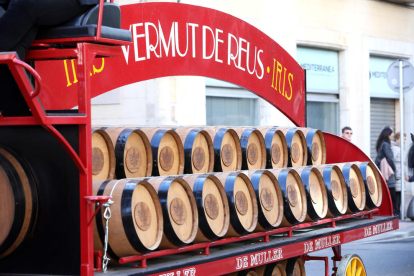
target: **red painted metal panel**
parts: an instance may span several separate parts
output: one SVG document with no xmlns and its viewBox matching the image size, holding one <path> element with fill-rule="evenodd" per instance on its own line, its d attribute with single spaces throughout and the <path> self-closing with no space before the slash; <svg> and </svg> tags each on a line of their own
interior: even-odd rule
<svg viewBox="0 0 414 276">
<path fill-rule="evenodd" d="M 298 126 L 304 126 L 305 121 L 304 114 L 305 99 L 304 94 L 304 70 L 284 49 L 264 33 L 242 20 L 231 15 L 208 8 L 178 3 L 142 3 L 122 6 L 122 28 L 131 30 L 133 34 L 133 45 L 122 47 L 124 53 L 121 57 L 110 59 L 96 59 L 93 67 L 87 68 L 91 81 L 93 97 L 118 87 L 137 82 L 161 77 L 186 75 L 211 77 L 229 82 L 245 88 L 260 96 L 276 107 Z M 76 69 L 70 60 L 64 61 L 47 61 L 37 62 L 36 67 L 43 79 L 45 92 L 41 98 L 46 109 L 67 109 L 77 105 L 76 86 L 78 79 Z"/>
<path fill-rule="evenodd" d="M 395 230 L 399 228 L 399 222 L 397 218 L 390 221 L 339 233 L 309 240 L 297 243 L 266 250 L 219 260 L 212 262 L 200 264 L 195 266 L 182 268 L 150 275 L 148 276 L 205 276 L 220 275 L 255 267 L 277 261 L 303 255 L 357 240 Z"/>
<path fill-rule="evenodd" d="M 362 150 L 352 143 L 338 136 L 325 132 L 324 131 L 324 135 L 326 143 L 327 160 L 327 164 L 339 163 L 350 162 L 356 162 L 354 161 L 365 162 L 372 161 Z M 378 170 L 380 174 L 382 186 L 383 196 L 382 202 L 380 206 L 378 215 L 387 216 L 393 215 L 393 210 L 391 197 L 385 180 L 381 172 Z"/>
</svg>

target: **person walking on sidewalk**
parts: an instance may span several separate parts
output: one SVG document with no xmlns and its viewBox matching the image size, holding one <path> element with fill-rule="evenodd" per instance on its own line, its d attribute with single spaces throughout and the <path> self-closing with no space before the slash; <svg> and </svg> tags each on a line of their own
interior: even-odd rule
<svg viewBox="0 0 414 276">
<path fill-rule="evenodd" d="M 399 211 L 401 208 L 401 179 L 401 150 L 400 146 L 401 142 L 400 138 L 400 132 L 395 133 L 395 141 L 391 140 L 391 148 L 393 152 L 396 168 L 396 188 L 395 186 L 396 192 L 396 206 Z M 405 140 L 406 136 L 404 133 L 404 145 L 406 138 Z"/>
<path fill-rule="evenodd" d="M 414 182 L 414 135 L 412 134 L 411 133 L 411 138 L 413 142 L 410 146 L 407 157 L 406 161 L 407 163 L 407 173 L 405 177 L 406 181 L 410 182 Z"/>
<path fill-rule="evenodd" d="M 399 215 L 399 211 L 396 204 L 397 203 L 396 192 L 396 174 L 395 176 L 396 168 L 393 153 L 391 149 L 391 140 L 393 140 L 394 134 L 393 130 L 389 127 L 385 127 L 382 131 L 379 136 L 376 144 L 377 156 L 375 160 L 375 163 L 380 169 L 384 176 L 388 186 L 390 193 L 393 205 L 393 211 L 394 215 Z"/>
</svg>

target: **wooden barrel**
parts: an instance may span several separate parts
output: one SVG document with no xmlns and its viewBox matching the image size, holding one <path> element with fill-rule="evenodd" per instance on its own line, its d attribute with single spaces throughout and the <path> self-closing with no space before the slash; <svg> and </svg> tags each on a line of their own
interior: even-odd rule
<svg viewBox="0 0 414 276">
<path fill-rule="evenodd" d="M 263 136 L 260 131 L 252 128 L 233 128 L 239 137 L 241 146 L 242 154 L 242 170 L 266 169 L 266 149 L 265 142 Z"/>
<path fill-rule="evenodd" d="M 277 180 L 275 176 L 270 172 L 266 170 L 251 170 L 246 172 L 250 179 L 254 189 L 255 190 L 256 200 L 258 203 L 258 224 L 255 231 L 263 231 L 272 229 L 280 225 L 282 221 L 283 217 L 283 198 L 282 193 Z"/>
<path fill-rule="evenodd" d="M 248 269 L 246 270 L 240 271 L 231 273 L 229 274 L 224 275 L 226 276 L 258 276 L 258 275 L 255 271 Z"/>
<path fill-rule="evenodd" d="M 220 173 L 214 174 L 220 181 L 224 187 L 229 204 L 230 216 L 230 224 L 229 229 L 225 237 L 231 237 L 249 234 L 255 230 L 258 222 L 258 208 L 254 189 L 248 177 L 244 173 L 238 172 L 227 172 L 225 173 Z"/>
<path fill-rule="evenodd" d="M 362 175 L 357 165 L 349 163 L 339 163 L 341 164 L 336 164 L 342 171 L 345 181 L 347 187 L 348 199 L 348 206 L 347 213 L 351 214 L 359 212 L 363 210 L 366 206 L 366 192 L 364 183 Z"/>
<path fill-rule="evenodd" d="M 276 128 L 284 133 L 286 140 L 289 158 L 288 159 L 288 167 L 295 167 L 306 166 L 308 157 L 305 137 L 301 131 L 299 131 L 295 128 L 284 128 L 278 127 Z"/>
<path fill-rule="evenodd" d="M 282 221 L 281 226 L 289 226 L 298 224 L 304 221 L 306 217 L 307 213 L 307 206 L 306 195 L 304 187 L 301 179 L 298 173 L 294 170 L 289 168 L 279 169 L 269 170 L 277 177 L 282 193 L 284 205 L 284 216 Z"/>
<path fill-rule="evenodd" d="M 345 214 L 347 210 L 348 206 L 348 196 L 347 189 L 344 177 L 340 168 L 336 165 L 320 165 L 315 167 L 320 171 L 324 180 L 328 198 L 328 210 L 327 217 L 337 217 Z"/>
<path fill-rule="evenodd" d="M 153 167 L 152 162 L 152 153 L 150 143 L 147 137 L 143 131 L 131 128 L 113 127 L 102 127 L 101 130 L 103 130 L 108 134 L 112 141 L 113 146 L 115 150 L 115 157 L 116 163 L 115 168 L 115 172 L 117 179 L 128 178 L 135 178 L 151 176 Z"/>
<path fill-rule="evenodd" d="M 263 136 L 265 141 L 266 153 L 266 169 L 286 168 L 288 163 L 288 151 L 287 146 L 286 139 L 282 131 L 278 130 L 274 127 L 260 127 L 256 128 L 261 132 Z"/>
<path fill-rule="evenodd" d="M 204 173 L 213 172 L 214 168 L 214 152 L 213 143 L 211 138 L 209 134 L 205 131 L 198 128 L 174 128 L 181 140 L 184 148 L 185 162 L 184 173 L 188 174 L 197 173 Z"/>
<path fill-rule="evenodd" d="M 199 129 L 205 130 L 210 136 L 213 141 L 214 155 L 214 172 L 221 172 L 236 171 L 241 169 L 242 159 L 241 147 L 239 138 L 237 134 L 234 130 L 224 127 L 202 127 Z"/>
<path fill-rule="evenodd" d="M 174 248 L 188 244 L 194 241 L 197 234 L 199 225 L 198 214 L 196 203 L 192 190 L 186 181 L 179 177 L 154 177 L 150 178 L 141 178 L 144 180 L 149 182 L 156 190 L 160 201 L 164 220 L 164 234 L 159 248 L 161 249 Z"/>
<path fill-rule="evenodd" d="M 98 196 L 107 195 L 112 195 L 114 204 L 110 205 L 111 215 L 108 224 L 108 254 L 112 259 L 117 260 L 122 257 L 130 256 L 145 253 L 157 249 L 160 244 L 163 233 L 163 227 L 164 223 L 162 214 L 161 205 L 156 192 L 152 186 L 145 180 L 133 179 L 119 180 L 93 181 L 93 194 Z M 105 211 L 104 207 L 99 209 L 94 221 L 94 249 L 102 251 L 104 248 L 106 220 L 103 215 Z M 99 207 L 96 204 L 95 208 Z"/>
<path fill-rule="evenodd" d="M 205 242 L 218 239 L 226 234 L 228 230 L 230 222 L 230 214 L 228 200 L 223 186 L 217 177 L 213 175 L 203 174 L 196 174 L 194 175 L 185 175 L 181 176 L 189 185 L 192 188 L 198 210 L 199 228 L 194 242 Z"/>
<path fill-rule="evenodd" d="M 184 152 L 183 145 L 180 138 L 176 132 L 172 130 L 165 129 L 161 129 L 156 127 L 148 128 L 142 127 L 144 128 L 136 128 L 143 131 L 147 136 L 151 146 L 152 152 L 153 163 L 152 174 L 154 176 L 165 176 L 182 174 L 184 171 Z"/>
<path fill-rule="evenodd" d="M 256 267 L 256 272 L 258 276 L 286 276 L 286 272 L 284 264 L 283 266 L 280 262 L 275 262 L 264 266 Z"/>
<path fill-rule="evenodd" d="M 92 180 L 103 180 L 114 179 L 115 175 L 115 153 L 113 145 L 111 139 L 107 133 L 104 130 L 92 128 Z"/>
<path fill-rule="evenodd" d="M 282 266 L 284 266 L 286 272 L 286 276 L 306 276 L 306 273 L 303 261 L 299 257 L 296 257 L 280 262 Z"/>
<path fill-rule="evenodd" d="M 325 184 L 322 176 L 318 169 L 314 167 L 298 167 L 294 168 L 300 175 L 305 189 L 307 201 L 307 215 L 305 221 L 311 222 L 312 221 L 317 221 L 326 217 L 328 210 L 328 199 Z"/>
<path fill-rule="evenodd" d="M 377 167 L 371 162 L 354 162 L 353 164 L 357 165 L 362 175 L 365 187 L 366 195 L 366 210 L 374 209 L 380 206 L 382 202 L 382 188 L 380 176 Z"/>
<path fill-rule="evenodd" d="M 326 164 L 326 144 L 324 136 L 322 131 L 316 129 L 304 128 L 298 128 L 298 130 L 302 132 L 306 138 L 307 153 L 308 155 L 307 165 L 315 165 Z"/>
<path fill-rule="evenodd" d="M 0 146 L 0 259 L 5 257 L 12 253 L 17 251 L 22 248 L 30 238 L 36 223 L 38 207 L 38 198 L 36 185 L 29 169 L 21 158 L 13 151 L 3 146 Z"/>
</svg>

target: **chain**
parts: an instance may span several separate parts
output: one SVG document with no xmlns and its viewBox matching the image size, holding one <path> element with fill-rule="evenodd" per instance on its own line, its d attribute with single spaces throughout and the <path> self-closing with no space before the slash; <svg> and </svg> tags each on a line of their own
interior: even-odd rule
<svg viewBox="0 0 414 276">
<path fill-rule="evenodd" d="M 115 202 L 109 199 L 108 202 L 102 205 L 102 208 L 105 208 L 104 215 L 104 217 L 106 221 L 105 231 L 104 250 L 104 254 L 103 258 L 102 267 L 103 272 L 106 272 L 107 270 L 107 265 L 110 259 L 107 255 L 108 241 L 108 228 L 109 228 L 108 224 L 110 217 L 111 219 L 111 214 L 110 205 L 111 205 Z"/>
</svg>

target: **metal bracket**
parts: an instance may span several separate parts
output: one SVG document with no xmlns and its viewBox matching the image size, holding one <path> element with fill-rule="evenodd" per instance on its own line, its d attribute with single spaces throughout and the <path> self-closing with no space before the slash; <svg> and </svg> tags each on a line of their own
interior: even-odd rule
<svg viewBox="0 0 414 276">
<path fill-rule="evenodd" d="M 84 196 L 84 200 L 89 204 L 94 204 L 98 203 L 99 204 L 91 218 L 88 220 L 88 224 L 90 224 L 93 220 L 103 203 L 109 202 L 107 201 L 110 199 L 112 199 L 112 196 Z"/>
<path fill-rule="evenodd" d="M 335 256 L 331 258 L 333 262 L 333 272 L 332 276 L 336 276 L 336 274 L 338 267 L 336 266 L 336 262 L 340 262 L 342 258 L 341 249 L 341 245 L 339 245 L 332 247 L 332 248 L 334 255 Z"/>
</svg>

